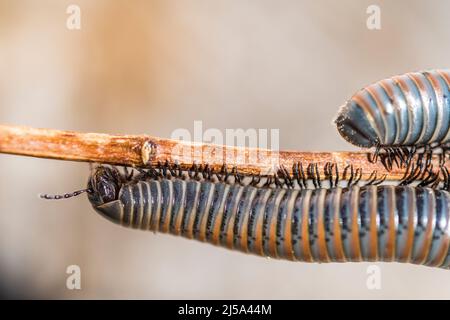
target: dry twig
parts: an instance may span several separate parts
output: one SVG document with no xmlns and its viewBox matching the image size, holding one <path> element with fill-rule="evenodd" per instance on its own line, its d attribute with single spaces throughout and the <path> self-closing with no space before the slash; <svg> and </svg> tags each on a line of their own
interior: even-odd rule
<svg viewBox="0 0 450 320">
<path fill-rule="evenodd" d="M 327 162 L 336 163 L 341 169 L 351 164 L 356 168 L 362 168 L 362 179 L 368 179 L 375 170 L 380 177 L 387 174 L 387 180 L 401 180 L 405 170 L 394 167 L 389 173 L 381 163 L 369 163 L 367 152 L 318 152 L 276 151 L 215 145 L 165 139 L 144 135 L 116 135 L 72 132 L 49 129 L 38 129 L 29 127 L 0 125 L 0 153 L 63 160 L 101 163 L 119 165 L 143 167 L 160 162 L 168 161 L 172 163 L 177 162 L 183 168 L 191 167 L 193 163 L 200 164 L 208 164 L 212 169 L 219 170 L 225 162 L 229 168 L 235 167 L 241 172 L 247 174 L 269 174 L 274 172 L 278 166 L 284 166 L 289 171 L 295 162 L 300 162 L 306 165 L 310 163 L 317 163 L 321 173 L 323 168 Z M 438 158 L 433 159 L 436 169 L 438 166 Z"/>
</svg>

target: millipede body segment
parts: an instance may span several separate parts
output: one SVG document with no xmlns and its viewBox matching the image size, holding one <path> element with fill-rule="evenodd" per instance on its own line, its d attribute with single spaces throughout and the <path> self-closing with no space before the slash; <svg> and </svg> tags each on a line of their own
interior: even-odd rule
<svg viewBox="0 0 450 320">
<path fill-rule="evenodd" d="M 450 239 L 450 194 L 445 190 L 407 186 L 375 186 L 377 185 L 308 189 L 303 190 L 247 186 L 191 179 L 142 177 L 137 179 L 125 176 L 114 168 L 98 166 L 88 182 L 88 198 L 97 212 L 114 222 L 126 227 L 168 233 L 248 253 L 282 259 L 313 262 L 380 261 L 394 261 L 448 268 L 450 263 L 449 249 Z"/>
</svg>

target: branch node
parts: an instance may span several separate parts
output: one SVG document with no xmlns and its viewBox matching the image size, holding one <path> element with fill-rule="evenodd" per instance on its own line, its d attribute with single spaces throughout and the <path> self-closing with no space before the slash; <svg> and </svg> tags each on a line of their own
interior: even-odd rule
<svg viewBox="0 0 450 320">
<path fill-rule="evenodd" d="M 142 164 L 145 166 L 155 158 L 157 150 L 157 145 L 153 142 L 151 140 L 147 140 L 142 144 L 141 151 L 141 156 Z"/>
</svg>

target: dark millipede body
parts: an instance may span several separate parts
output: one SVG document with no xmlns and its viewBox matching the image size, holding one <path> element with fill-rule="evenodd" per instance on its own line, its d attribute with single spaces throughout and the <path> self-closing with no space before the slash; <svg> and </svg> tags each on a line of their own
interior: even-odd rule
<svg viewBox="0 0 450 320">
<path fill-rule="evenodd" d="M 341 108 L 335 121 L 339 132 L 349 142 L 358 146 L 368 148 L 372 147 L 413 146 L 419 147 L 430 146 L 444 146 L 450 142 L 450 70 L 435 70 L 431 71 L 408 73 L 379 81 L 360 90 Z"/>
<path fill-rule="evenodd" d="M 169 233 L 249 253 L 276 258 L 312 262 L 381 261 L 395 261 L 449 268 L 450 262 L 449 248 L 450 240 L 450 195 L 447 191 L 408 186 L 359 186 L 310 189 L 301 190 L 247 186 L 217 182 L 162 178 L 132 179 L 124 177 L 114 168 L 99 166 L 90 178 L 88 185 L 88 196 L 95 210 L 112 221 L 126 227 Z"/>
</svg>

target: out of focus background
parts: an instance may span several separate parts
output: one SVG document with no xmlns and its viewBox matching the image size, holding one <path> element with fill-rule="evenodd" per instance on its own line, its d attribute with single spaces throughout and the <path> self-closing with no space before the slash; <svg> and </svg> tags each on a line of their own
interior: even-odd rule
<svg viewBox="0 0 450 320">
<path fill-rule="evenodd" d="M 396 74 L 423 69 L 448 67 L 450 56 L 450 1 L 350 1 L 200 0 L 110 1 L 0 0 L 0 123 L 83 131 L 138 134 L 144 133 L 168 138 L 178 128 L 193 130 L 194 120 L 202 120 L 204 129 L 280 129 L 280 149 L 323 150 L 355 150 L 338 135 L 331 122 L 339 106 L 356 91 L 369 83 Z M 317 298 L 450 298 L 450 272 L 421 266 L 378 263 L 382 288 L 372 291 L 367 287 L 369 263 L 337 264 L 309 264 L 265 259 L 171 236 L 122 228 L 107 221 L 95 213 L 84 196 L 64 201 L 47 202 L 37 198 L 41 192 L 55 193 L 72 191 L 85 186 L 89 172 L 87 164 L 0 155 L 0 296 L 8 298 L 65 298 L 292 299 Z M 81 269 L 81 290 L 68 290 L 66 268 L 77 264 Z M 380 6 L 381 30 L 371 30 L 366 27 L 369 5 Z M 67 28 L 69 5 L 77 5 L 81 14 L 81 29 Z"/>
</svg>

